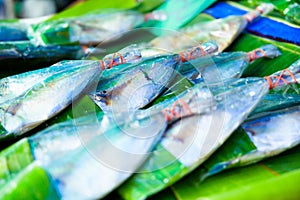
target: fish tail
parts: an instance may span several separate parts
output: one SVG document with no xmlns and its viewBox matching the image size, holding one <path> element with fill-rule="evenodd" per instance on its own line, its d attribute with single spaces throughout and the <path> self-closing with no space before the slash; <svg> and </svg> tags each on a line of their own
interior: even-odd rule
<svg viewBox="0 0 300 200">
<path fill-rule="evenodd" d="M 281 53 L 277 47 L 273 45 L 270 44 L 268 45 L 261 46 L 261 47 L 250 52 L 248 52 L 248 54 L 250 62 L 251 62 L 257 59 L 264 57 L 272 59 L 281 55 Z"/>
<path fill-rule="evenodd" d="M 140 61 L 141 58 L 141 54 L 136 45 L 131 45 L 115 53 L 106 55 L 103 59 L 99 61 L 101 66 L 102 70 L 107 69 L 111 69 L 112 67 L 126 63 L 134 63 Z"/>
<path fill-rule="evenodd" d="M 269 89 L 273 89 L 277 87 L 278 86 L 291 84 L 295 83 L 299 83 L 300 79 L 299 75 L 300 73 L 300 59 L 295 62 L 289 67 L 287 68 L 274 73 L 272 75 L 264 77 L 268 82 L 269 84 Z"/>
<path fill-rule="evenodd" d="M 251 22 L 258 17 L 262 15 L 264 15 L 272 11 L 274 8 L 273 4 L 269 3 L 263 3 L 257 7 L 254 11 L 251 11 L 247 13 L 244 15 L 243 16 L 249 23 Z"/>
</svg>

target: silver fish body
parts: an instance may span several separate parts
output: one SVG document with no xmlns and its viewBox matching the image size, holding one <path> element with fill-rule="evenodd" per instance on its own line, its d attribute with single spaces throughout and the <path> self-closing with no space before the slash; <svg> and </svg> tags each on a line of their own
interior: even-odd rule
<svg viewBox="0 0 300 200">
<path fill-rule="evenodd" d="M 31 71 L 16 75 L 7 77 L 0 80 L 0 104 L 5 103 L 5 102 L 21 96 L 22 95 L 34 85 L 43 81 L 50 76 L 70 69 L 69 61 L 62 61 L 47 68 Z"/>
<path fill-rule="evenodd" d="M 40 81 L 26 91 L 19 97 L 1 104 L 0 117 L 2 126 L 5 130 L 1 137 L 12 134 L 17 136 L 35 127 L 53 116 L 72 103 L 83 91 L 94 83 L 100 75 L 102 70 L 100 68 L 98 62 L 92 61 L 70 61 L 69 69 L 66 69 L 53 74 Z M 62 64 L 66 65 L 67 61 Z"/>
<path fill-rule="evenodd" d="M 289 108 L 277 111 L 261 117 L 245 122 L 242 126 L 247 133 L 256 148 L 256 150 L 237 158 L 240 162 L 241 165 L 244 165 L 256 162 L 267 157 L 273 156 L 278 154 L 299 144 L 300 142 L 300 106 Z"/>
<path fill-rule="evenodd" d="M 90 94 L 91 97 L 104 112 L 128 112 L 133 111 L 139 108 L 143 107 L 149 103 L 156 97 L 168 86 L 169 82 L 173 79 L 176 74 L 176 70 L 181 64 L 180 58 L 176 55 L 169 55 L 167 56 L 163 56 L 153 59 L 146 60 L 138 64 L 131 69 L 126 71 L 126 73 L 122 74 L 117 78 L 117 82 L 112 84 L 109 89 L 104 90 L 98 87 L 97 92 Z"/>
<path fill-rule="evenodd" d="M 28 138 L 33 157 L 45 165 L 47 165 L 57 159 L 62 157 L 66 154 L 83 147 L 86 142 L 90 140 L 97 135 L 104 133 L 106 131 L 119 125 L 114 122 L 109 116 L 100 113 L 96 115 L 91 114 L 86 116 L 81 117 L 72 119 L 61 123 L 55 124 L 47 128 Z M 93 131 L 98 130 L 100 131 Z"/>
<path fill-rule="evenodd" d="M 151 155 L 151 151 L 166 129 L 167 124 L 162 113 L 151 117 L 150 122 L 148 117 L 119 127 L 115 127 L 101 134 L 97 134 L 98 131 L 103 132 L 98 129 L 89 130 L 95 134 L 92 140 L 88 141 L 80 148 L 67 154 L 62 158 L 43 166 L 54 179 L 61 196 L 65 199 L 97 199 L 103 197 L 123 182 L 133 173 L 138 170 L 141 164 Z"/>
<path fill-rule="evenodd" d="M 299 106 L 297 106 L 288 108 L 263 114 L 256 118 L 249 119 L 241 125 L 245 132 L 245 136 L 241 137 L 233 134 L 231 145 L 236 145 L 243 144 L 244 148 L 252 148 L 247 150 L 236 148 L 224 149 L 220 152 L 214 158 L 218 157 L 223 159 L 212 159 L 201 173 L 201 181 L 208 177 L 221 172 L 227 169 L 247 165 L 278 154 L 284 151 L 292 148 L 300 143 L 300 130 L 299 123 L 300 117 Z"/>
</svg>

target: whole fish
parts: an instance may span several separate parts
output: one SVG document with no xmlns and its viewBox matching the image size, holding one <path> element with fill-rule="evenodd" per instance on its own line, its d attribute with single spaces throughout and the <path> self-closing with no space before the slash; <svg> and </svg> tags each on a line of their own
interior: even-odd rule
<svg viewBox="0 0 300 200">
<path fill-rule="evenodd" d="M 154 56 L 168 53 L 173 52 L 177 53 L 185 49 L 190 48 L 204 42 L 209 41 L 215 41 L 219 47 L 218 49 L 220 53 L 225 50 L 245 28 L 247 24 L 251 22 L 262 14 L 266 14 L 273 10 L 273 5 L 269 4 L 263 4 L 258 6 L 255 11 L 250 12 L 242 16 L 230 16 L 226 18 L 222 19 L 215 20 L 207 22 L 201 22 L 194 25 L 183 28 L 178 31 L 180 32 L 172 33 L 168 33 L 162 36 L 156 38 L 146 44 L 141 44 L 137 45 L 141 52 L 143 58 L 153 57 Z"/>
<path fill-rule="evenodd" d="M 43 45 L 50 44 L 68 44 L 78 42 L 81 44 L 98 44 L 101 42 L 107 42 L 111 40 L 115 40 L 118 36 L 119 37 L 126 32 L 140 25 L 146 21 L 151 20 L 163 20 L 167 17 L 161 12 L 155 12 L 146 14 L 142 14 L 136 11 L 111 11 L 113 12 L 101 13 L 91 13 L 76 17 L 44 22 L 31 27 L 28 32 L 29 37 L 31 41 L 35 44 Z"/>
<path fill-rule="evenodd" d="M 167 86 L 170 81 L 175 75 L 178 68 L 181 63 L 180 58 L 176 55 L 172 55 L 168 56 L 163 56 L 153 59 L 146 60 L 138 64 L 131 70 L 121 74 L 116 84 L 111 87 L 106 89 L 101 87 L 97 89 L 95 93 L 90 95 L 91 97 L 103 111 L 108 113 L 121 112 L 129 112 L 145 106 L 161 93 Z"/>
<path fill-rule="evenodd" d="M 209 89 L 203 85 L 196 85 L 193 89 L 185 92 L 175 100 L 165 102 L 156 108 L 156 112 L 150 112 L 146 114 L 130 116 L 121 124 L 117 124 L 105 115 L 101 114 L 96 117 L 92 115 L 72 120 L 52 126 L 31 137 L 22 140 L 0 153 L 3 157 L 0 160 L 7 163 L 10 166 L 15 166 L 20 161 L 19 168 L 14 171 L 11 169 L 3 169 L 1 174 L 6 174 L 1 181 L 14 181 L 12 173 L 19 173 L 26 169 L 32 162 L 36 161 L 47 170 L 54 179 L 55 186 L 59 191 L 63 198 L 90 198 L 98 198 L 103 196 L 112 190 L 133 173 L 137 168 L 148 156 L 146 153 L 152 145 L 154 141 L 158 141 L 168 124 L 181 118 L 193 114 L 201 113 L 213 109 L 215 105 Z M 83 176 L 77 173 L 82 173 L 80 169 L 88 167 Z M 73 179 L 77 179 L 80 177 L 81 181 L 76 185 Z M 109 167 L 101 162 L 106 160 L 107 164 L 113 165 Z M 112 164 L 111 153 L 114 152 L 114 159 Z M 28 159 L 18 160 L 19 156 Z M 90 186 L 91 180 L 94 184 L 93 188 Z M 14 159 L 5 160 L 9 157 Z M 14 188 L 18 192 L 18 187 Z M 188 108 L 184 104 L 188 104 Z"/>
<path fill-rule="evenodd" d="M 244 30 L 247 25 L 262 14 L 266 14 L 273 10 L 274 5 L 265 3 L 257 7 L 255 11 L 252 11 L 242 16 L 232 16 L 207 22 L 201 22 L 186 28 L 182 28 L 179 33 L 174 33 L 172 36 L 168 35 L 157 38 L 150 42 L 151 45 L 155 47 L 170 50 L 181 50 L 181 49 L 197 45 L 197 43 L 212 40 L 216 41 L 219 47 L 219 51 L 221 52 L 230 45 L 239 34 Z"/>
<path fill-rule="evenodd" d="M 177 54 L 165 55 L 152 58 L 131 66 L 125 67 L 123 71 L 120 72 L 107 74 L 98 86 L 96 91 L 90 95 L 93 100 L 103 111 L 107 113 L 130 112 L 134 111 L 147 105 L 165 89 L 167 88 L 170 82 L 175 76 L 183 61 L 189 60 L 209 54 L 217 51 L 217 47 L 215 43 L 211 42 L 208 42 L 204 44 Z M 105 78 L 109 80 L 104 81 Z"/>
<path fill-rule="evenodd" d="M 246 79 L 241 79 L 224 86 L 226 90 L 215 97 L 217 104 L 216 109 L 201 115 L 193 115 L 174 123 L 167 131 L 152 155 L 142 167 L 139 174 L 136 174 L 123 185 L 118 190 L 122 197 L 126 199 L 143 199 L 155 193 L 172 184 L 197 167 L 211 155 L 230 135 L 243 121 L 268 91 L 268 85 L 266 81 L 254 78 L 250 80 Z"/>
</svg>

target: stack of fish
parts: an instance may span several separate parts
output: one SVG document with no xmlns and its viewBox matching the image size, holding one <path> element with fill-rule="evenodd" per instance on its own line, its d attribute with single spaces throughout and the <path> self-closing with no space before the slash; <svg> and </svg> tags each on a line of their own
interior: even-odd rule
<svg viewBox="0 0 300 200">
<path fill-rule="evenodd" d="M 124 32 L 139 26 L 149 20 L 168 20 L 172 17 L 163 12 L 163 6 L 146 15 L 134 10 L 91 13 L 82 16 L 38 23 L 25 28 L 19 24 L 5 31 L 16 32 L 12 43 L 4 42 L 0 52 L 1 59 L 57 58 L 58 54 L 62 54 L 60 58 L 70 58 L 78 60 L 65 60 L 45 68 L 10 76 L 0 79 L 0 143 L 12 143 L 0 152 L 0 199 L 26 198 L 31 199 L 95 199 L 104 198 L 113 193 L 113 198 L 134 199 L 146 199 L 171 185 L 175 191 L 183 183 L 177 182 L 190 173 L 197 173 L 197 184 L 209 177 L 227 169 L 257 162 L 268 157 L 276 155 L 300 144 L 299 110 L 300 98 L 298 88 L 300 77 L 300 57 L 294 57 L 283 66 L 273 67 L 265 63 L 274 63 L 286 56 L 286 46 L 274 41 L 266 39 L 254 48 L 245 50 L 222 52 L 228 48 L 232 48 L 234 40 L 243 38 L 247 27 L 258 18 L 271 12 L 273 8 L 273 4 L 262 4 L 244 15 L 235 15 L 203 22 L 196 22 L 181 28 L 177 34 L 165 34 L 155 38 L 148 43 L 133 44 L 97 60 L 93 59 L 79 60 L 85 55 L 103 53 L 101 48 L 90 45 L 98 42 L 116 43 L 115 39 L 124 36 Z M 264 77 L 246 76 L 255 63 L 259 63 L 261 68 L 271 71 Z M 24 39 L 24 33 L 31 41 L 17 41 Z M 193 14 L 184 18 L 190 19 Z M 164 3 L 169 6 L 171 1 Z"/>
</svg>

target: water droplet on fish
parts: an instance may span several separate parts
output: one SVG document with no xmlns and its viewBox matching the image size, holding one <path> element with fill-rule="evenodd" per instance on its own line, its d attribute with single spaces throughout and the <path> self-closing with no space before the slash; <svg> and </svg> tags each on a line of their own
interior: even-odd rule
<svg viewBox="0 0 300 200">
<path fill-rule="evenodd" d="M 255 92 L 253 91 L 249 93 L 251 95 L 249 96 L 254 96 L 255 94 Z"/>
</svg>

